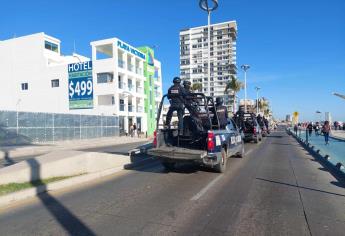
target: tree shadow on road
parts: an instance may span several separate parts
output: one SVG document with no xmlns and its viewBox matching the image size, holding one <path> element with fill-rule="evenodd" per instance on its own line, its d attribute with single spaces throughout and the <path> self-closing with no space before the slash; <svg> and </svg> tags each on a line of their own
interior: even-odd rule
<svg viewBox="0 0 345 236">
<path fill-rule="evenodd" d="M 49 212 L 69 235 L 92 235 L 90 236 L 97 235 L 89 228 L 71 212 L 56 199 L 50 195 L 47 191 L 47 187 L 42 181 L 40 175 L 41 170 L 40 163 L 34 159 L 30 159 L 25 161 L 30 165 L 31 174 L 30 183 L 36 187 L 37 196 Z"/>
</svg>

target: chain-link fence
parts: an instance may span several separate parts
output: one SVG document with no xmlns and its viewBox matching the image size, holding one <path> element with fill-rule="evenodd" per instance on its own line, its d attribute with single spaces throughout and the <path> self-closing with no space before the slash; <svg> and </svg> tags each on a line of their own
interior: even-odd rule
<svg viewBox="0 0 345 236">
<path fill-rule="evenodd" d="M 0 145 L 22 144 L 29 143 L 43 143 L 64 140 L 86 139 L 104 137 L 119 136 L 119 120 L 117 116 L 107 116 L 85 115 L 68 114 L 46 113 L 23 112 L 7 111 L 0 111 Z"/>
</svg>

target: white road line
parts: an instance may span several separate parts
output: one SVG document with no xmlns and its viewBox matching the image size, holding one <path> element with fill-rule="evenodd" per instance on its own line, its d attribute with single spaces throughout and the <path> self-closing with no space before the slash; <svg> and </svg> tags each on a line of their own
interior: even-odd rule
<svg viewBox="0 0 345 236">
<path fill-rule="evenodd" d="M 212 186 L 216 184 L 216 182 L 218 182 L 224 175 L 222 174 L 220 175 L 214 179 L 206 186 L 198 193 L 195 195 L 189 200 L 194 201 L 195 201 L 202 197 Z"/>
<path fill-rule="evenodd" d="M 245 157 L 246 156 L 252 152 L 253 150 L 252 149 L 248 151 L 245 153 Z"/>
</svg>

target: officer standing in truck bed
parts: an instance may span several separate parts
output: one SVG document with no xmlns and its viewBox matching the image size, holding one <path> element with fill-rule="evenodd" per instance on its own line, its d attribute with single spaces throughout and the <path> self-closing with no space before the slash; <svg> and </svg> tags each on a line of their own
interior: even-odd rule
<svg viewBox="0 0 345 236">
<path fill-rule="evenodd" d="M 170 106 L 166 117 L 166 124 L 170 129 L 170 125 L 173 113 L 175 111 L 177 112 L 178 122 L 178 128 L 179 134 L 183 134 L 183 121 L 184 107 L 186 95 L 185 89 L 181 86 L 181 80 L 178 76 L 173 79 L 173 85 L 169 88 L 168 92 L 168 96 L 167 96 L 170 102 Z"/>
<path fill-rule="evenodd" d="M 219 97 L 217 97 L 216 100 L 216 110 L 219 122 L 219 125 L 221 129 L 224 129 L 226 127 L 228 118 L 228 112 L 226 106 L 223 105 L 223 98 Z M 217 124 L 217 117 L 215 116 L 214 115 L 213 122 L 215 124 Z M 215 113 L 213 108 L 210 110 Z"/>
</svg>

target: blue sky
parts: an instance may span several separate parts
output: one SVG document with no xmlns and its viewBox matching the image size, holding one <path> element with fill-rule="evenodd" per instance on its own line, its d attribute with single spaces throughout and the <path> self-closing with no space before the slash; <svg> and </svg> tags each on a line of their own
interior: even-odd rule
<svg viewBox="0 0 345 236">
<path fill-rule="evenodd" d="M 288 1 L 266 0 L 219 0 L 219 7 L 212 16 L 213 23 L 236 19 L 238 26 L 237 57 L 238 68 L 243 63 L 251 64 L 251 68 L 248 73 L 248 93 L 250 98 L 255 98 L 254 86 L 261 86 L 261 95 L 270 99 L 276 116 L 281 117 L 298 110 L 302 119 L 314 119 L 316 110 L 331 112 L 334 119 L 345 121 L 345 101 L 331 95 L 333 91 L 345 93 L 345 0 L 292 0 Z M 162 63 L 165 92 L 175 75 L 179 75 L 179 29 L 203 25 L 207 23 L 206 14 L 198 8 L 198 0 L 176 0 L 172 1 L 152 0 L 141 1 L 137 0 L 59 1 L 13 1 L 2 1 L 0 11 L 0 40 L 38 32 L 44 32 L 62 40 L 62 52 L 69 55 L 73 50 L 73 44 L 75 40 L 77 52 L 87 56 L 91 55 L 90 41 L 113 37 L 117 37 L 135 46 L 148 45 L 157 47 L 156 56 Z M 239 70 L 238 77 L 243 80 L 243 73 Z"/>
</svg>

